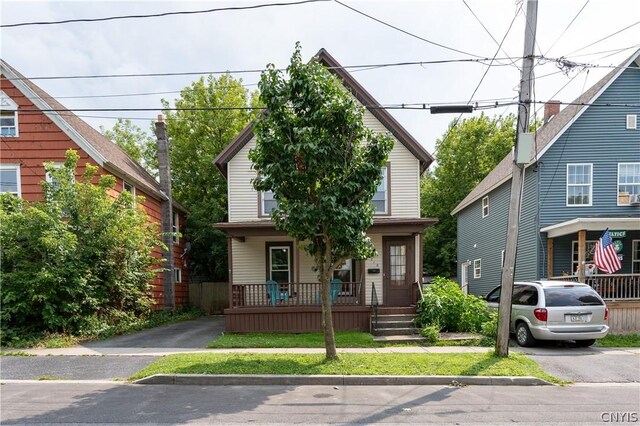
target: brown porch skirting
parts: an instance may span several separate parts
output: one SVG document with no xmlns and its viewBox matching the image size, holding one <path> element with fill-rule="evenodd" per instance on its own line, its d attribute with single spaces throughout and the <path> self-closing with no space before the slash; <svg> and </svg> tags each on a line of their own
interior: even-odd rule
<svg viewBox="0 0 640 426">
<path fill-rule="evenodd" d="M 310 307 L 285 307 L 263 308 L 236 308 L 224 310 L 226 332 L 288 332 L 292 333 L 303 332 L 317 332 L 322 331 L 321 306 L 312 306 Z M 359 331 L 370 332 L 371 307 L 367 306 L 334 306 L 332 310 L 334 327 L 335 331 Z"/>
</svg>

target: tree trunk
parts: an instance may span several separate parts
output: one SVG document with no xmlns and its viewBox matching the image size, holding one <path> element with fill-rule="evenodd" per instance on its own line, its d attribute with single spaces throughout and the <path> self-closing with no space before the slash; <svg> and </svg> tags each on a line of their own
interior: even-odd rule
<svg viewBox="0 0 640 426">
<path fill-rule="evenodd" d="M 336 348 L 332 316 L 330 277 L 332 272 L 330 267 L 331 261 L 331 247 L 329 243 L 325 248 L 326 252 L 323 260 L 330 259 L 327 261 L 323 261 L 322 256 L 319 260 L 319 276 L 321 284 L 321 288 L 322 324 L 325 338 L 326 360 L 334 360 L 338 359 Z"/>
</svg>

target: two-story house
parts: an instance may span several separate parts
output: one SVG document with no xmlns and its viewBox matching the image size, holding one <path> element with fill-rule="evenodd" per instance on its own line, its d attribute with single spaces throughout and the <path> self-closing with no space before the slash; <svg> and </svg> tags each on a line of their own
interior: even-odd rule
<svg viewBox="0 0 640 426">
<path fill-rule="evenodd" d="M 556 103 L 545 104 L 545 124 L 535 133 L 534 156 L 525 173 L 515 276 L 516 280 L 530 280 L 546 278 L 591 281 L 606 299 L 640 299 L 640 129 L 637 124 L 640 113 L 640 49 L 563 109 Z M 513 155 L 509 154 L 453 211 L 458 223 L 458 274 L 461 286 L 476 295 L 485 295 L 500 283 L 506 238 Z M 592 264 L 594 248 L 603 231 L 608 228 L 611 232 L 623 267 L 613 276 L 604 276 Z"/>
<path fill-rule="evenodd" d="M 0 79 L 0 192 L 12 193 L 28 201 L 43 201 L 41 182 L 47 179 L 43 163 L 63 164 L 67 149 L 74 149 L 79 155 L 77 178 L 83 175 L 87 162 L 99 166 L 99 174 L 110 174 L 116 177 L 115 192 L 130 191 L 136 196 L 143 196 L 141 203 L 150 221 L 162 224 L 161 205 L 168 200 L 155 178 L 117 146 L 71 111 L 5 62 L 0 60 L 1 81 Z M 164 291 L 169 286 L 174 286 L 174 307 L 188 303 L 188 271 L 184 256 L 185 238 L 174 237 L 173 251 L 174 259 L 172 282 L 165 282 L 161 272 L 150 282 L 156 308 L 164 307 Z M 166 229 L 180 230 L 185 218 L 185 209 L 174 201 L 172 225 Z M 153 253 L 158 258 L 162 257 L 162 251 L 159 246 Z"/>
<path fill-rule="evenodd" d="M 224 311 L 227 331 L 321 331 L 320 286 L 312 258 L 300 248 L 300 243 L 275 229 L 269 214 L 275 203 L 271 193 L 256 193 L 250 181 L 257 175 L 248 157 L 249 150 L 255 146 L 255 137 L 249 124 L 215 160 L 215 164 L 228 181 L 228 222 L 214 225 L 228 234 L 229 280 L 230 307 Z M 421 174 L 434 159 L 386 110 L 374 107 L 379 103 L 322 48 L 316 58 L 341 80 L 345 88 L 365 107 L 365 125 L 377 132 L 390 133 L 395 143 L 387 164 L 382 171 L 384 177 L 373 200 L 376 210 L 373 224 L 368 231 L 378 253 L 375 257 L 364 261 L 348 260 L 334 272 L 334 277 L 341 280 L 340 288 L 332 293 L 334 324 L 337 330 L 369 330 L 372 304 L 401 309 L 415 305 L 422 266 L 422 235 L 425 228 L 435 220 L 420 218 L 419 180 Z M 275 294 L 268 288 L 267 280 L 277 281 L 278 287 Z"/>
</svg>

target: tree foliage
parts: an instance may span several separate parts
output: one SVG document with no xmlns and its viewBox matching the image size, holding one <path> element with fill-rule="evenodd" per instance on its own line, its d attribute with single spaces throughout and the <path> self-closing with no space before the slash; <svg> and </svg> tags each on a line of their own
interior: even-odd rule
<svg viewBox="0 0 640 426">
<path fill-rule="evenodd" d="M 101 133 L 115 143 L 127 153 L 132 158 L 146 169 L 151 174 L 156 178 L 158 173 L 157 149 L 155 139 L 129 119 L 118 119 L 112 129 L 106 129 L 102 126 L 100 126 Z"/>
<path fill-rule="evenodd" d="M 153 276 L 157 261 L 151 253 L 159 244 L 157 228 L 148 221 L 142 207 L 134 207 L 131 193 L 123 192 L 114 198 L 111 194 L 116 179 L 109 175 L 100 176 L 97 184 L 92 183 L 98 168 L 88 164 L 80 181 L 76 182 L 75 175 L 78 158 L 76 151 L 69 150 L 63 166 L 57 169 L 51 164 L 46 164 L 46 170 L 53 178 L 51 182 L 42 182 L 46 202 L 29 203 L 9 194 L 2 194 L 0 209 L 2 228 L 0 235 L 2 294 L 1 322 L 4 340 L 16 338 L 22 333 L 37 332 L 62 332 L 82 335 L 96 332 L 105 327 L 134 319 L 139 315 L 148 312 L 151 302 L 148 282 Z"/>
<path fill-rule="evenodd" d="M 424 266 L 427 274 L 451 277 L 456 275 L 457 245 L 457 221 L 450 213 L 492 169 L 496 166 L 513 147 L 515 139 L 515 116 L 511 114 L 505 117 L 497 117 L 491 118 L 483 114 L 477 117 L 465 119 L 456 125 L 453 121 L 443 139 L 439 139 L 436 144 L 437 154 L 437 167 L 425 175 L 421 181 L 421 213 L 423 217 L 435 217 L 440 221 L 425 232 L 424 245 Z"/>
<path fill-rule="evenodd" d="M 375 134 L 363 125 L 364 110 L 333 75 L 315 60 L 305 64 L 302 60 L 298 43 L 287 70 L 288 78 L 271 64 L 262 74 L 259 86 L 261 99 L 268 111 L 259 117 L 254 128 L 258 143 L 248 154 L 258 175 L 252 182 L 257 191 L 272 191 L 278 204 L 271 216 L 277 228 L 303 243 L 303 249 L 314 258 L 322 290 L 322 306 L 327 358 L 336 358 L 329 292 L 330 278 L 334 269 L 348 258 L 365 259 L 375 255 L 374 246 L 365 233 L 372 223 L 374 211 L 371 200 L 382 177 L 381 168 L 386 162 L 393 145 L 392 139 L 388 136 Z"/>
<path fill-rule="evenodd" d="M 213 160 L 254 117 L 254 112 L 245 108 L 256 105 L 257 97 L 249 93 L 240 81 L 227 74 L 219 77 L 201 78 L 182 90 L 180 98 L 175 100 L 175 107 L 183 110 L 171 111 L 169 101 L 162 101 L 167 119 L 167 127 L 170 143 L 170 156 L 172 172 L 172 188 L 174 197 L 189 211 L 183 232 L 191 244 L 189 263 L 193 274 L 208 276 L 211 280 L 227 280 L 227 244 L 225 235 L 212 227 L 213 223 L 227 221 L 227 189 L 226 180 L 213 165 Z"/>
</svg>

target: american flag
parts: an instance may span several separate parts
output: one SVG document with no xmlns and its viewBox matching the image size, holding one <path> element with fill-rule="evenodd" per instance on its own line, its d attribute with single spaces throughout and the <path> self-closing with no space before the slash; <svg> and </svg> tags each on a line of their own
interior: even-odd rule
<svg viewBox="0 0 640 426">
<path fill-rule="evenodd" d="M 598 268 L 600 270 L 606 273 L 611 274 L 620 269 L 622 265 L 618 257 L 609 232 L 607 228 L 601 236 L 595 249 L 594 258 L 594 262 Z"/>
</svg>

